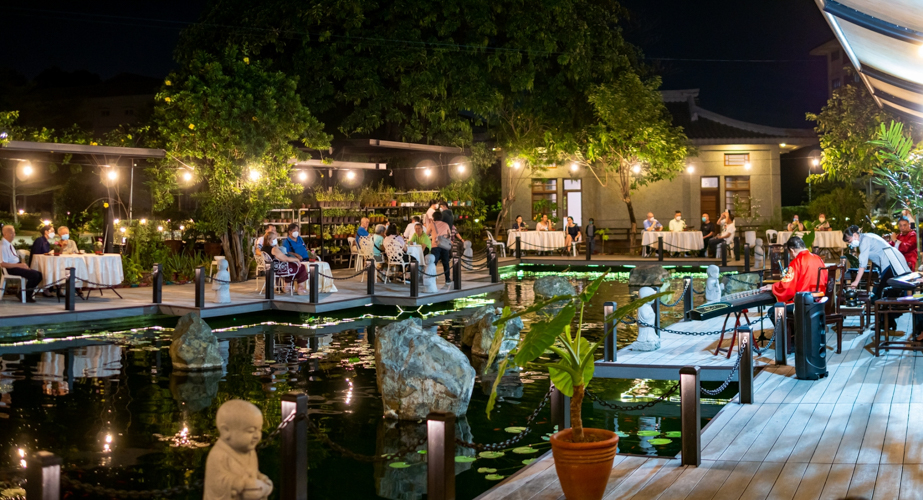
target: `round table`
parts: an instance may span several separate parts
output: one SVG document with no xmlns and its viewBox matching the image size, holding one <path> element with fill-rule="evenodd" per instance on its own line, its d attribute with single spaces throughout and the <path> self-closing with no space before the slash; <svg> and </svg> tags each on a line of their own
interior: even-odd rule
<svg viewBox="0 0 923 500">
<path fill-rule="evenodd" d="M 704 240 L 701 231 L 695 230 L 690 231 L 644 231 L 642 235 L 642 246 L 657 246 L 659 237 L 663 236 L 664 246 L 664 250 L 668 252 L 689 252 L 702 250 L 704 247 Z"/>
<path fill-rule="evenodd" d="M 521 251 L 560 251 L 565 245 L 565 231 L 510 231 L 508 234 L 508 246 L 514 249 L 517 236 L 520 240 L 520 247 Z"/>
<path fill-rule="evenodd" d="M 406 255 L 415 260 L 421 266 L 418 266 L 422 273 L 423 268 L 425 265 L 424 254 L 422 245 L 412 244 L 407 244 Z"/>
<path fill-rule="evenodd" d="M 318 276 L 318 293 L 332 293 L 338 291 L 332 278 L 328 278 L 327 276 L 333 276 L 330 266 L 327 262 L 319 261 L 312 262 L 308 261 L 303 261 L 299 263 L 305 267 L 309 277 L 310 277 L 310 264 L 317 264 Z"/>
<path fill-rule="evenodd" d="M 75 268 L 76 288 L 88 287 L 92 288 L 116 286 L 121 284 L 124 279 L 121 256 L 120 254 L 72 254 L 55 256 L 46 254 L 32 255 L 31 268 L 42 273 L 44 287 L 67 277 L 67 268 Z"/>
<path fill-rule="evenodd" d="M 843 249 L 847 246 L 843 239 L 842 231 L 814 231 L 815 237 L 813 245 L 820 248 Z M 779 231 L 777 244 L 784 244 L 790 239 L 793 234 L 803 238 L 804 232 L 800 232 Z"/>
</svg>

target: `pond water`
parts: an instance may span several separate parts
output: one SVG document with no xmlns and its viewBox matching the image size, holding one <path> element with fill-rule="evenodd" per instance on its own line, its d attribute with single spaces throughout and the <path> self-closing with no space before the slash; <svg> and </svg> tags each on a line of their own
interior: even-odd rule
<svg viewBox="0 0 923 500">
<path fill-rule="evenodd" d="M 69 477 L 122 489 L 158 489 L 202 478 L 208 447 L 217 436 L 213 418 L 220 404 L 235 397 L 251 401 L 263 410 L 266 432 L 280 422 L 280 397 L 288 391 L 307 391 L 311 418 L 334 441 L 354 452 L 375 457 L 390 453 L 424 434 L 425 423 L 384 421 L 374 365 L 374 334 L 395 319 L 423 317 L 424 326 L 457 344 L 465 318 L 474 308 L 496 301 L 517 310 L 533 303 L 532 283 L 544 274 L 566 275 L 581 289 L 603 270 L 596 268 L 571 270 L 527 266 L 504 269 L 505 291 L 409 311 L 371 306 L 325 318 L 279 312 L 207 320 L 218 336 L 226 368 L 221 372 L 183 376 L 172 372 L 169 354 L 170 331 L 177 318 L 141 318 L 124 331 L 104 325 L 78 325 L 79 336 L 70 324 L 44 330 L 42 339 L 24 336 L 0 346 L 0 480 L 8 487 L 23 477 L 21 454 L 43 449 L 62 456 Z M 309 495 L 312 499 L 375 498 L 410 500 L 424 498 L 426 489 L 425 454 L 414 453 L 379 463 L 366 463 L 343 457 L 322 445 L 318 436 L 309 439 Z M 499 442 L 513 436 L 505 428 L 522 426 L 549 389 L 547 373 L 522 371 L 503 377 L 503 398 L 489 420 L 485 414 L 488 388 L 477 380 L 467 415 L 459 418 L 456 430 L 460 438 L 481 443 Z M 672 400 L 638 412 L 621 412 L 584 401 L 584 425 L 619 431 L 619 453 L 674 457 L 679 451 L 679 399 Z M 472 499 L 548 449 L 547 434 L 554 431 L 547 408 L 537 416 L 533 431 L 499 458 L 476 457 L 472 449 L 457 449 L 456 480 L 458 499 Z M 636 403 L 664 393 L 674 383 L 668 381 L 595 379 L 590 387 L 606 400 Z M 627 270 L 610 274 L 585 313 L 587 337 L 598 337 L 602 330 L 602 302 L 612 300 L 625 305 L 630 299 Z M 260 451 L 260 468 L 279 486 L 279 448 L 276 440 Z M 703 400 L 703 426 L 737 390 L 734 383 L 716 400 Z M 681 289 L 681 276 L 692 274 L 697 290 L 704 288 L 704 273 L 674 270 L 674 288 Z M 663 310 L 663 325 L 678 321 L 682 308 Z M 624 326 L 619 333 L 619 346 L 629 343 L 636 333 Z M 473 358 L 476 368 L 484 362 Z"/>
</svg>

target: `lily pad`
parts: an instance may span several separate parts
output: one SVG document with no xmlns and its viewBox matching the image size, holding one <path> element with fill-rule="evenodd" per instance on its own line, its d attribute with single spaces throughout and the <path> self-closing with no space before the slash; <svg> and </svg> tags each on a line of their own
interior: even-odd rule
<svg viewBox="0 0 923 500">
<path fill-rule="evenodd" d="M 671 443 L 672 441 L 671 439 L 661 438 L 656 438 L 648 441 L 650 444 L 655 445 L 663 445 Z"/>
<path fill-rule="evenodd" d="M 477 470 L 478 473 L 487 473 L 489 474 L 498 472 L 496 471 L 498 470 L 494 468 L 482 467 Z"/>
<path fill-rule="evenodd" d="M 649 430 L 644 430 L 642 431 L 638 431 L 637 434 L 639 436 L 646 437 L 659 435 L 660 433 L 659 431 Z"/>
<path fill-rule="evenodd" d="M 504 479 L 505 477 L 504 475 L 494 474 L 490 474 L 485 476 L 485 479 L 493 481 L 496 481 Z"/>
<path fill-rule="evenodd" d="M 616 431 L 615 433 L 618 437 L 622 438 L 629 437 L 629 433 L 628 433 L 621 431 Z"/>
<path fill-rule="evenodd" d="M 513 453 L 520 454 L 529 454 L 536 453 L 539 451 L 535 449 L 528 446 L 524 446 L 526 447 L 519 447 L 512 449 Z"/>
<path fill-rule="evenodd" d="M 550 441 L 550 437 L 548 436 L 541 436 L 541 439 L 545 441 Z"/>
<path fill-rule="evenodd" d="M 398 469 L 409 468 L 411 465 L 405 462 L 394 462 L 389 464 L 389 467 Z"/>
<path fill-rule="evenodd" d="M 479 453 L 479 457 L 487 459 L 492 459 L 499 458 L 505 456 L 505 452 L 488 451 L 484 451 Z"/>
<path fill-rule="evenodd" d="M 463 456 L 456 456 L 455 458 L 455 462 L 458 463 L 468 463 L 473 462 L 477 459 L 475 457 Z"/>
<path fill-rule="evenodd" d="M 527 428 L 525 427 L 508 427 L 504 429 L 505 432 L 514 434 L 518 434 L 522 432 Z"/>
<path fill-rule="evenodd" d="M 421 454 L 425 454 L 428 452 L 425 450 L 417 450 L 417 453 L 423 455 Z"/>
<path fill-rule="evenodd" d="M 530 458 L 532 459 L 528 459 L 522 460 L 522 464 L 525 465 L 529 465 L 537 460 L 536 458 Z"/>
<path fill-rule="evenodd" d="M 680 438 L 681 436 L 681 431 L 670 431 L 665 433 L 665 436 L 669 438 Z"/>
</svg>

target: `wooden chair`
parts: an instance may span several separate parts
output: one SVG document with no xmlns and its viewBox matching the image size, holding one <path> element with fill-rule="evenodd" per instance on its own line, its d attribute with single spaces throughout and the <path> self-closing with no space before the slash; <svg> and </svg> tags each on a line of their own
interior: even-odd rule
<svg viewBox="0 0 923 500">
<path fill-rule="evenodd" d="M 849 326 L 843 326 L 843 329 L 856 330 L 861 332 L 871 325 L 871 293 L 874 281 L 873 275 L 877 276 L 878 273 L 870 267 L 865 274 L 866 277 L 864 290 L 860 289 L 856 300 L 862 304 L 862 308 L 843 308 L 842 306 L 845 302 L 845 297 L 844 292 L 848 284 L 848 270 L 844 259 L 840 259 L 840 265 L 843 269 L 840 279 L 840 289 L 838 290 L 837 303 L 840 304 L 839 312 L 843 317 L 860 316 L 860 323 L 859 327 Z"/>
<path fill-rule="evenodd" d="M 835 266 L 827 267 L 828 275 L 826 285 L 822 287 L 821 282 L 821 271 L 824 269 L 818 269 L 817 278 L 816 292 L 823 292 L 827 300 L 825 304 L 825 325 L 834 325 L 834 329 L 837 335 L 837 354 L 841 353 L 843 338 L 843 329 L 844 315 L 840 312 L 837 289 L 837 285 L 842 276 L 838 276 L 846 273 L 845 265 L 841 263 Z"/>
</svg>

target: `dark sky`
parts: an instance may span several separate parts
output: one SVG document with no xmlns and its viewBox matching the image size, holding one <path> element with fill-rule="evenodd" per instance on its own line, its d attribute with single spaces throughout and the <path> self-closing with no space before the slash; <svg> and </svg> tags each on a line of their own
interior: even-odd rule
<svg viewBox="0 0 923 500">
<path fill-rule="evenodd" d="M 813 0 L 622 0 L 632 13 L 625 35 L 651 58 L 769 60 L 781 62 L 656 61 L 664 79 L 663 89 L 701 88 L 700 105 L 733 118 L 774 126 L 810 127 L 804 120 L 805 111 L 818 111 L 826 99 L 826 67 L 823 58 L 808 56 L 809 50 L 833 37 Z M 198 18 L 205 0 L 57 1 L 31 2 L 4 0 L 2 9 L 4 22 L 0 35 L 0 47 L 5 55 L 0 66 L 9 66 L 31 78 L 52 65 L 70 71 L 84 68 L 105 78 L 127 72 L 162 78 L 173 66 L 172 51 L 182 27 Z"/>
</svg>

